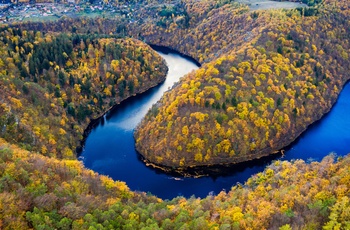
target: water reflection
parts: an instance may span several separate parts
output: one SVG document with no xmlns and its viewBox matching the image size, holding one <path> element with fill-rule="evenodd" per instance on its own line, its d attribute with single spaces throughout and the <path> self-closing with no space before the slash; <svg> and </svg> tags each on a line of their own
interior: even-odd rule
<svg viewBox="0 0 350 230">
<path fill-rule="evenodd" d="M 207 177 L 195 178 L 183 178 L 179 175 L 173 174 L 166 174 L 161 171 L 147 167 L 141 160 L 134 147 L 133 130 L 154 102 L 159 100 L 163 93 L 184 75 L 197 67 L 194 63 L 176 54 L 169 54 L 159 53 L 165 58 L 169 68 L 169 73 L 166 81 L 161 85 L 154 88 L 139 96 L 128 99 L 107 114 L 92 130 L 86 140 L 84 150 L 80 156 L 85 166 L 95 171 L 109 176 L 116 180 L 125 181 L 132 190 L 149 192 L 163 198 L 172 198 L 179 195 L 187 197 L 194 195 L 198 197 L 204 197 L 210 193 L 216 194 L 223 190 L 230 190 L 231 186 L 237 183 L 244 183 L 250 176 L 264 170 L 265 166 L 280 156 L 274 156 L 221 169 L 218 173 Z M 310 158 L 320 160 L 330 152 L 335 152 L 339 155 L 347 154 L 350 150 L 350 119 L 347 119 L 347 114 L 350 114 L 350 85 L 348 84 L 342 92 L 338 101 L 330 113 L 325 116 L 322 120 L 309 128 L 285 153 L 283 159 L 296 159 L 300 158 L 306 160 Z"/>
</svg>

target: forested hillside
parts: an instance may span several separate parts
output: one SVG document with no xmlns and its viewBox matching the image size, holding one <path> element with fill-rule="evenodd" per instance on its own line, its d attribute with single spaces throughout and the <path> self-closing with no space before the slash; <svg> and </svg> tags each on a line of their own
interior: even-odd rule
<svg viewBox="0 0 350 230">
<path fill-rule="evenodd" d="M 349 229 L 350 210 L 349 191 L 350 185 L 349 156 L 334 163 L 334 156 L 327 157 L 321 162 L 308 164 L 300 160 L 294 162 L 276 161 L 263 172 L 249 179 L 245 185 L 237 185 L 232 187 L 231 191 L 209 196 L 203 199 L 193 197 L 189 199 L 178 197 L 171 200 L 162 200 L 144 193 L 138 193 L 130 191 L 124 182 L 116 182 L 105 176 L 101 176 L 90 170 L 84 169 L 80 161 L 72 160 L 60 160 L 46 157 L 36 153 L 29 152 L 0 139 L 0 225 L 2 229 L 135 229 L 285 229 L 322 229 Z"/>
<path fill-rule="evenodd" d="M 0 136 L 11 142 L 20 144 L 23 148 L 36 150 L 43 154 L 61 158 L 75 158 L 75 149 L 82 138 L 84 130 L 92 119 L 100 116 L 110 108 L 124 99 L 135 94 L 143 92 L 164 80 L 167 70 L 165 62 L 148 46 L 140 41 L 128 38 L 120 39 L 102 35 L 43 33 L 39 31 L 29 31 L 13 28 L 3 28 L 1 32 L 0 49 L 1 54 L 0 61 L 1 71 L 0 80 L 1 84 L 0 115 Z"/>
<path fill-rule="evenodd" d="M 0 33 L 0 229 L 316 229 L 350 229 L 350 185 L 349 156 L 338 158 L 332 155 L 319 162 L 306 163 L 302 160 L 273 162 L 265 171 L 253 176 L 244 184 L 233 185 L 230 191 L 209 195 L 204 198 L 192 198 L 177 197 L 171 200 L 162 200 L 149 194 L 131 191 L 124 182 L 114 181 L 85 168 L 75 157 L 75 149 L 90 121 L 106 112 L 111 106 L 132 95 L 140 93 L 164 80 L 167 68 L 163 60 L 146 44 L 136 39 L 169 47 L 191 56 L 203 64 L 199 70 L 186 76 L 151 109 L 136 133 L 137 148 L 151 161 L 159 165 L 183 169 L 190 166 L 235 163 L 267 155 L 289 144 L 308 126 L 329 110 L 349 76 L 350 3 L 346 0 L 303 1 L 314 7 L 304 9 L 257 11 L 251 12 L 248 7 L 229 0 L 180 1 L 141 1 L 130 11 L 134 18 L 63 18 L 55 22 L 39 23 L 23 23 L 2 27 Z"/>
<path fill-rule="evenodd" d="M 307 9 L 288 11 L 278 10 L 250 12 L 238 5 L 226 5 L 209 12 L 206 18 L 196 24 L 188 35 L 186 30 L 179 29 L 172 23 L 159 35 L 156 29 L 148 29 L 151 38 L 155 37 L 170 42 L 166 37 L 182 36 L 187 43 L 186 47 L 191 46 L 190 53 L 200 53 L 198 60 L 207 62 L 201 69 L 185 78 L 171 91 L 166 94 L 150 111 L 135 133 L 136 147 L 147 160 L 158 165 L 182 169 L 189 167 L 218 164 L 231 164 L 257 158 L 271 154 L 287 146 L 294 140 L 310 125 L 330 110 L 345 82 L 349 79 L 350 63 L 349 54 L 350 22 L 348 5 L 344 4 L 339 8 L 334 8 L 331 4 Z"/>
</svg>

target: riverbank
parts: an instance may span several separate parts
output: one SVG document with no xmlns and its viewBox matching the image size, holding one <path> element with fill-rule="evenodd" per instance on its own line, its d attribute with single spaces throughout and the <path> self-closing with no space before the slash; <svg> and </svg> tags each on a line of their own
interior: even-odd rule
<svg viewBox="0 0 350 230">
<path fill-rule="evenodd" d="M 147 167 L 150 167 L 160 173 L 164 173 L 167 175 L 179 178 L 195 178 L 197 179 L 203 177 L 211 178 L 224 177 L 229 177 L 244 171 L 248 168 L 253 167 L 265 167 L 267 164 L 267 162 L 272 162 L 278 159 L 284 155 L 284 150 L 274 152 L 276 153 L 268 154 L 264 155 L 259 158 L 254 158 L 249 160 L 245 159 L 245 161 L 236 163 L 216 164 L 210 165 L 196 166 L 190 167 L 192 166 L 182 168 L 180 167 L 171 167 L 164 165 L 160 165 L 149 161 L 145 158 L 139 153 L 140 160 L 144 162 Z M 238 183 L 241 181 L 237 181 Z"/>
<path fill-rule="evenodd" d="M 14 28 L 0 30 L 4 70 L 1 79 L 0 132 L 16 146 L 0 139 L 0 181 L 3 181 L 0 191 L 0 218 L 2 227 L 12 229 L 46 228 L 59 229 L 86 229 L 90 228 L 123 229 L 161 229 L 231 229 L 331 229 L 337 227 L 346 229 L 348 218 L 350 177 L 348 168 L 350 158 L 331 155 L 319 162 L 307 163 L 303 160 L 277 161 L 266 167 L 254 165 L 232 176 L 209 178 L 176 178 L 158 173 L 159 181 L 149 178 L 143 169 L 137 170 L 136 164 L 144 166 L 143 162 L 137 161 L 128 165 L 126 158 L 138 156 L 130 152 L 128 143 L 135 143 L 131 133 L 136 124 L 134 112 L 123 116 L 121 110 L 139 109 L 138 103 L 121 105 L 116 114 L 90 136 L 95 139 L 90 143 L 98 152 L 92 154 L 99 158 L 88 169 L 75 159 L 60 159 L 53 153 L 65 147 L 69 150 L 67 142 L 73 138 L 64 133 L 66 128 L 79 129 L 77 122 L 66 120 L 67 110 L 72 114 L 71 95 L 58 90 L 72 89 L 76 105 L 83 106 L 95 103 L 94 99 L 83 102 L 90 94 L 86 79 L 73 78 L 75 86 L 61 73 L 59 78 L 54 71 L 39 77 L 16 77 L 26 73 L 27 54 L 36 55 L 33 49 L 42 42 L 55 40 L 56 36 L 49 36 L 43 25 L 39 23 L 36 32 L 22 32 Z M 197 161 L 226 150 L 227 145 L 220 138 L 224 137 L 233 143 L 244 140 L 241 146 L 256 148 L 265 140 L 271 145 L 283 135 L 293 133 L 293 124 L 302 126 L 312 123 L 313 113 L 323 113 L 330 105 L 330 98 L 337 98 L 343 84 L 349 77 L 349 0 L 324 0 L 320 9 L 302 15 L 300 11 L 275 10 L 252 13 L 248 9 L 229 5 L 220 5 L 220 1 L 194 1 L 184 7 L 188 10 L 188 23 L 180 24 L 183 15 L 171 16 L 165 19 L 166 13 L 150 22 L 160 22 L 145 26 L 144 30 L 134 30 L 136 38 L 156 31 L 161 44 L 168 43 L 185 50 L 205 64 L 196 72 L 188 75 L 177 87 L 183 90 L 172 94 L 169 90 L 161 102 L 180 102 L 164 112 L 167 123 L 163 127 L 162 120 L 163 116 L 150 118 L 159 120 L 152 128 L 156 144 L 172 146 L 177 140 L 176 150 L 185 149 L 189 155 L 194 148 Z M 103 19 L 90 21 L 84 17 L 82 24 L 67 20 L 67 24 L 52 25 L 58 31 L 85 30 L 92 34 L 106 31 L 114 33 L 116 23 L 102 23 Z M 41 141 L 55 145 L 48 152 L 26 151 L 24 129 L 35 131 L 35 142 Z M 89 49 L 88 43 L 79 44 L 82 39 L 76 39 L 81 49 L 88 52 L 80 52 L 85 58 L 90 55 L 91 59 L 86 66 L 95 62 L 99 49 Z M 128 183 L 132 190 L 123 182 L 113 180 L 100 174 L 112 176 L 118 175 L 131 177 Z M 203 147 L 202 139 L 196 139 L 198 134 L 203 135 L 203 141 L 213 135 L 214 141 Z M 103 87 L 111 85 L 97 77 L 94 86 Z M 160 197 L 169 197 L 168 201 L 158 198 L 144 191 L 157 191 Z M 216 152 L 206 152 L 202 157 L 198 154 L 201 149 L 216 148 Z M 36 86 L 37 81 L 44 80 L 53 85 Z M 336 145 L 349 146 L 349 137 Z M 109 130 L 105 136 L 99 136 L 98 130 Z M 108 149 L 117 150 L 123 154 L 118 155 L 113 151 L 106 154 Z M 227 120 L 232 121 L 226 130 L 224 125 Z M 211 120 L 205 115 L 214 110 Z M 149 149 L 157 151 L 157 146 L 148 145 Z M 321 141 L 331 144 L 331 137 Z M 347 121 L 349 112 L 345 112 L 343 119 Z M 348 133 L 349 124 L 342 127 Z M 158 151 L 166 157 L 169 152 Z M 304 145 L 309 146 L 311 140 L 306 140 Z M 84 107 L 78 107 L 82 116 Z M 227 149 L 236 150 L 236 144 Z M 175 140 L 182 135 L 187 139 Z M 162 113 L 161 108 L 152 114 Z M 333 128 L 326 127 L 325 134 Z M 225 153 L 235 155 L 240 151 Z M 18 133 L 3 133 L 14 130 Z M 120 127 L 119 135 L 114 131 Z M 201 107 L 205 109 L 199 111 L 194 110 Z M 50 43 L 46 47 L 56 47 Z M 60 94 L 64 103 L 58 98 Z M 99 89 L 92 92 L 103 92 Z"/>
<path fill-rule="evenodd" d="M 257 14 L 248 12 L 246 8 L 236 5 L 213 10 L 203 22 L 193 23 L 191 30 L 182 29 L 171 23 L 167 30 L 146 30 L 141 35 L 148 41 L 157 41 L 161 44 L 166 44 L 177 49 L 186 49 L 186 53 L 198 58 L 201 63 L 205 63 L 197 73 L 190 74 L 160 100 L 153 109 L 159 112 L 155 114 L 149 113 L 135 132 L 136 148 L 149 162 L 172 168 L 183 168 L 243 161 L 270 154 L 289 145 L 311 124 L 319 119 L 330 110 L 344 84 L 348 79 L 348 56 L 345 51 L 349 48 L 346 39 L 335 39 L 335 43 L 348 48 L 339 49 L 338 55 L 327 51 L 333 46 L 325 41 L 330 28 L 319 29 L 316 36 L 310 25 L 319 24 L 336 24 L 345 29 L 342 35 L 348 37 L 346 30 L 349 24 L 337 15 L 331 23 L 327 15 L 328 9 L 325 5 L 307 15 L 301 15 L 299 11 L 262 11 Z M 340 68 L 330 64 L 327 60 L 336 60 Z M 338 26 L 331 29 L 340 32 Z M 176 121 L 176 125 L 168 123 Z M 178 44 L 172 41 L 179 40 Z"/>
<path fill-rule="evenodd" d="M 101 120 L 105 116 L 111 111 L 116 109 L 120 103 L 127 103 L 128 99 L 130 99 L 137 96 L 142 94 L 161 84 L 166 80 L 166 76 L 168 72 L 168 67 L 166 71 L 164 74 L 164 79 L 162 78 L 157 82 L 152 82 L 150 86 L 146 88 L 140 89 L 139 91 L 134 93 L 133 95 L 129 95 L 125 97 L 120 99 L 113 105 L 100 115 L 99 114 L 96 118 L 92 118 L 91 117 L 90 122 L 84 130 L 82 140 L 80 140 L 80 146 L 77 146 L 76 151 L 77 157 L 79 157 L 84 147 L 86 139 L 90 133 L 96 126 L 100 124 Z"/>
<path fill-rule="evenodd" d="M 169 176 L 159 171 L 157 172 L 140 160 L 135 148 L 134 131 L 139 123 L 152 106 L 161 98 L 163 94 L 168 92 L 177 81 L 187 73 L 198 68 L 196 64 L 184 58 L 178 54 L 170 53 L 167 54 L 159 53 L 166 61 L 169 69 L 165 82 L 151 89 L 140 95 L 128 99 L 122 102 L 109 112 L 103 121 L 101 118 L 101 123 L 94 128 L 86 139 L 85 147 L 79 158 L 84 164 L 88 168 L 100 173 L 106 174 L 116 180 L 125 181 L 131 189 L 136 190 L 147 191 L 168 198 L 174 197 L 179 192 L 184 189 L 183 185 L 175 187 L 171 184 L 172 180 L 168 179 Z M 158 186 L 162 184 L 170 187 L 166 190 L 159 190 Z M 162 195 L 158 193 L 162 191 Z"/>
<path fill-rule="evenodd" d="M 127 38 L 116 38 L 112 35 L 81 34 L 72 34 L 49 32 L 39 32 L 28 29 L 24 30 L 14 27 L 10 28 L 4 27 L 0 32 L 5 38 L 0 43 L 9 50 L 4 57 L 7 61 L 4 69 L 10 77 L 21 74 L 22 78 L 1 78 L 1 92 L 4 96 L 1 101 L 1 129 L 0 134 L 8 140 L 16 141 L 30 149 L 58 158 L 75 158 L 74 152 L 82 139 L 84 131 L 91 120 L 102 115 L 115 104 L 131 96 L 145 91 L 164 81 L 167 71 L 166 63 L 150 46 L 135 39 Z M 17 64 L 13 64 L 14 60 L 8 55 L 16 55 L 22 48 L 23 54 L 16 60 Z M 10 90 L 15 84 L 18 91 Z M 11 42 L 15 36 L 17 45 Z"/>
</svg>

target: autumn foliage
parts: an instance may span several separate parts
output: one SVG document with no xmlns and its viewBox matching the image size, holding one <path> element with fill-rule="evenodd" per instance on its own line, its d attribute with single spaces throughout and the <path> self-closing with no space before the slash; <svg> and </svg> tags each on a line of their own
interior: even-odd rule
<svg viewBox="0 0 350 230">
<path fill-rule="evenodd" d="M 331 108 L 344 84 L 349 78 L 350 29 L 349 20 L 349 2 L 345 0 L 303 1 L 313 7 L 304 9 L 259 11 L 251 12 L 248 7 L 229 0 L 212 1 L 129 1 L 137 4 L 131 12 L 136 22 L 124 18 L 62 18 L 58 22 L 28 23 L 0 27 L 0 229 L 322 229 L 350 229 L 350 186 L 349 157 L 328 156 L 320 162 L 307 163 L 301 160 L 288 161 L 275 161 L 262 172 L 249 178 L 246 183 L 234 185 L 231 190 L 201 198 L 177 197 L 171 200 L 162 200 L 146 193 L 130 191 L 124 182 L 116 181 L 87 169 L 74 156 L 75 148 L 91 118 L 96 118 L 127 97 L 142 92 L 163 80 L 167 69 L 163 60 L 145 43 L 124 36 L 128 35 L 150 43 L 167 46 L 191 56 L 203 64 L 201 68 L 186 76 L 151 109 L 136 132 L 136 146 L 145 157 L 156 164 L 179 168 L 203 165 L 234 163 L 267 155 L 289 144 L 310 124 L 319 118 Z"/>
<path fill-rule="evenodd" d="M 348 54 L 349 48 L 349 16 L 347 8 L 333 8 L 329 5 L 319 6 L 313 15 L 305 16 L 307 9 L 286 11 L 280 10 L 250 12 L 241 6 L 227 4 L 219 8 L 214 8 L 205 13 L 207 17 L 195 22 L 191 29 L 183 29 L 172 24 L 163 32 L 162 43 L 169 44 L 174 36 L 181 35 L 184 41 L 195 44 L 183 47 L 203 64 L 202 68 L 187 76 L 172 90 L 164 95 L 160 102 L 151 109 L 136 131 L 135 136 L 137 149 L 150 162 L 172 168 L 183 168 L 219 164 L 231 164 L 262 157 L 273 153 L 288 145 L 300 135 L 307 127 L 330 110 L 345 82 L 349 79 L 350 61 Z M 157 29 L 146 31 L 148 39 L 156 39 L 160 36 Z"/>
<path fill-rule="evenodd" d="M 92 119 L 96 119 L 114 105 L 126 98 L 145 91 L 163 81 L 167 71 L 167 66 L 160 56 L 147 45 L 137 40 L 128 38 L 120 39 L 107 35 L 69 34 L 45 33 L 38 31 L 30 31 L 13 28 L 3 28 L 1 32 L 0 51 L 1 81 L 0 122 L 0 136 L 9 141 L 19 143 L 27 149 L 35 149 L 43 154 L 63 158 L 75 158 L 74 151 L 82 137 L 84 130 Z"/>
<path fill-rule="evenodd" d="M 277 161 L 268 166 L 265 171 L 252 177 L 243 185 L 236 185 L 228 192 L 223 191 L 218 194 L 211 194 L 204 198 L 190 198 L 178 197 L 171 200 L 162 200 L 144 193 L 130 191 L 124 182 L 115 181 L 111 179 L 84 168 L 78 160 L 60 160 L 46 157 L 36 153 L 27 151 L 0 139 L 0 226 L 4 229 L 89 229 L 93 228 L 100 229 L 211 229 L 320 229 L 349 228 L 349 199 L 350 177 L 348 168 L 350 157 L 346 157 L 335 162 L 334 156 L 328 156 L 320 162 L 316 162 L 309 164 L 301 160 L 297 160 L 293 162 Z"/>
</svg>

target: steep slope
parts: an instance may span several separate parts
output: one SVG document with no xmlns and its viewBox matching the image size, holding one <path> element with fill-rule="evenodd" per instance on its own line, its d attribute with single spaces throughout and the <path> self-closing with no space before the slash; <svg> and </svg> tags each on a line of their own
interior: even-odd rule
<svg viewBox="0 0 350 230">
<path fill-rule="evenodd" d="M 100 116 L 111 107 L 126 98 L 146 90 L 164 81 L 167 71 L 167 67 L 163 59 L 147 45 L 137 40 L 128 38 L 118 39 L 111 36 L 79 34 L 62 34 L 34 32 L 13 28 L 4 28 L 1 32 L 0 48 L 1 52 L 0 64 L 2 68 L 0 80 L 2 86 L 0 90 L 0 136 L 11 142 L 21 143 L 24 148 L 38 150 L 44 154 L 62 158 L 75 158 L 74 151 L 82 138 L 83 132 L 91 120 Z"/>
<path fill-rule="evenodd" d="M 114 181 L 84 168 L 78 160 L 60 160 L 46 157 L 36 153 L 24 150 L 15 145 L 10 145 L 0 138 L 0 223 L 1 229 L 204 229 L 322 229 L 333 229 L 337 226 L 341 229 L 349 229 L 349 202 L 350 174 L 348 167 L 350 160 L 349 156 L 334 163 L 334 156 L 329 156 L 319 163 L 308 164 L 300 160 L 293 162 L 279 161 L 275 162 L 264 171 L 250 178 L 245 185 L 232 186 L 231 191 L 209 196 L 202 199 L 193 197 L 189 199 L 178 197 L 172 200 L 162 200 L 144 193 L 131 192 L 124 182 Z"/>
<path fill-rule="evenodd" d="M 207 51 L 198 60 L 206 60 L 206 64 L 195 73 L 189 75 L 161 99 L 149 112 L 135 133 L 136 147 L 146 160 L 169 169 L 184 170 L 189 167 L 222 164 L 231 164 L 241 162 L 271 154 L 291 143 L 311 124 L 329 111 L 345 82 L 350 78 L 349 41 L 349 6 L 345 1 L 341 7 L 335 8 L 329 3 L 314 9 L 287 11 L 264 11 L 252 13 L 238 10 L 235 5 L 218 8 L 215 15 L 205 19 L 206 30 L 199 30 L 204 22 L 198 24 L 189 36 L 175 30 L 171 36 L 183 35 L 185 39 L 204 37 L 194 41 L 197 50 L 190 49 L 189 53 Z M 170 37 L 172 24 L 168 33 L 161 35 L 167 43 L 166 35 Z M 155 29 L 150 38 L 159 36 Z M 229 23 L 229 16 L 237 23 Z M 225 8 L 237 10 L 235 14 Z M 231 35 L 236 36 L 234 40 L 229 38 Z"/>
<path fill-rule="evenodd" d="M 5 29 L 1 35 L 1 118 L 1 135 L 20 146 L 12 145 L 0 138 L 0 229 L 212 229 L 349 229 L 350 189 L 349 156 L 335 160 L 333 156 L 326 157 L 322 162 L 306 163 L 300 160 L 292 162 L 276 161 L 263 172 L 251 177 L 245 184 L 232 187 L 231 191 L 209 196 L 203 199 L 178 197 L 170 201 L 164 201 L 142 193 L 131 192 L 123 182 L 117 182 L 86 169 L 76 160 L 58 160 L 53 157 L 72 157 L 71 140 L 78 140 L 85 123 L 68 112 L 73 110 L 55 103 L 56 93 L 68 91 L 70 82 L 61 75 L 73 71 L 72 81 L 78 82 L 81 77 L 74 61 L 90 66 L 86 72 L 96 69 L 95 63 L 100 60 L 89 56 L 103 53 L 96 49 L 98 43 L 90 43 L 96 52 L 89 52 L 89 45 L 84 41 L 73 53 L 73 69 L 67 60 L 63 64 L 55 63 L 59 71 L 38 67 L 42 62 L 31 59 L 41 43 L 52 48 L 56 35 Z M 221 130 L 231 118 L 238 137 L 245 133 L 257 133 L 259 138 L 267 135 L 256 131 L 268 129 L 275 135 L 280 134 L 280 138 L 272 137 L 272 144 L 282 144 L 286 126 L 297 136 L 297 126 L 301 129 L 328 110 L 347 78 L 349 45 L 349 1 L 326 0 L 323 7 L 300 16 L 299 11 L 276 11 L 247 13 L 247 7 L 227 4 L 231 1 L 187 1 L 180 7 L 187 7 L 174 15 L 161 14 L 139 26 L 120 24 L 121 28 L 133 27 L 128 32 L 151 42 L 171 47 L 189 54 L 204 63 L 203 69 L 183 80 L 173 92 L 169 92 L 165 98 L 176 100 L 175 92 L 182 96 L 174 106 L 164 111 L 167 102 L 163 98 L 162 106 L 155 110 L 159 114 L 168 113 L 169 120 L 166 124 L 161 115 L 159 124 L 175 131 L 182 135 L 192 136 L 207 130 L 222 138 Z M 106 33 L 115 31 L 115 20 L 64 19 L 43 27 L 41 23 L 24 25 L 49 30 L 54 27 L 57 31 L 88 30 Z M 39 143 L 49 146 L 51 158 L 40 155 L 48 153 L 39 147 L 39 152 L 23 150 Z M 72 92 L 77 108 L 88 100 L 89 96 Z M 109 107 L 108 102 L 116 97 L 102 97 L 102 107 L 93 112 L 97 115 Z M 74 123 L 63 122 L 54 114 L 66 114 Z M 101 95 L 108 95 L 104 82 L 96 79 L 97 85 L 103 88 Z M 77 136 L 73 138 L 59 130 L 77 130 Z M 264 139 L 248 139 L 249 149 L 253 142 L 262 145 Z M 28 34 L 36 39 L 22 41 L 20 33 Z M 263 123 L 271 119 L 276 124 L 272 128 Z M 124 47 L 124 42 L 140 43 L 128 39 L 118 42 Z M 188 129 L 176 127 L 177 123 L 186 124 Z M 66 155 L 60 156 L 62 147 L 68 151 Z M 39 107 L 35 103 L 35 95 L 39 95 Z M 288 115 L 293 104 L 292 99 L 296 110 L 292 109 L 292 116 Z M 248 130 L 235 128 L 244 124 Z M 52 141 L 52 135 L 59 140 L 59 144 Z M 152 120 L 156 114 L 149 114 L 148 119 Z M 41 75 L 39 71 L 48 72 L 48 76 Z M 164 19 L 163 23 L 154 24 L 159 19 Z M 230 100 L 226 102 L 226 94 L 230 95 Z M 202 143 L 195 138 L 193 144 Z M 135 50 L 132 45 L 125 50 Z M 169 27 L 175 21 L 178 26 Z M 165 132 L 155 128 L 153 132 Z M 204 122 L 208 127 L 198 126 Z M 148 16 L 157 15 L 157 10 Z M 207 29 L 205 34 L 201 34 L 202 29 Z M 35 63 L 29 67 L 30 59 Z M 168 141 L 162 138 L 162 145 Z M 249 23 L 238 23 L 245 20 Z"/>
</svg>

